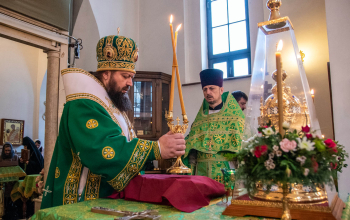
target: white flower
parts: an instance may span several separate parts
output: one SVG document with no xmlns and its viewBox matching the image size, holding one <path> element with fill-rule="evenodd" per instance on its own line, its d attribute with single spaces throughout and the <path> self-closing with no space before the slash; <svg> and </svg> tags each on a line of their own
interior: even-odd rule
<svg viewBox="0 0 350 220">
<path fill-rule="evenodd" d="M 275 168 L 275 164 L 273 163 L 271 164 L 270 165 L 270 169 L 274 169 Z"/>
<path fill-rule="evenodd" d="M 272 151 L 269 155 L 269 157 L 271 160 L 274 156 L 274 153 Z"/>
<path fill-rule="evenodd" d="M 279 146 L 274 145 L 273 148 L 274 151 L 278 151 L 279 150 Z"/>
<path fill-rule="evenodd" d="M 241 161 L 241 164 L 244 165 L 245 163 L 245 161 Z"/>
<path fill-rule="evenodd" d="M 289 129 L 290 128 L 290 124 L 289 123 L 285 121 L 284 123 L 283 121 L 282 127 L 285 129 Z"/>
<path fill-rule="evenodd" d="M 306 168 L 304 170 L 304 174 L 303 172 L 304 176 L 308 176 L 309 172 L 309 170 L 310 169 Z"/>
<path fill-rule="evenodd" d="M 331 156 L 335 157 L 336 161 L 339 161 L 340 157 L 338 157 L 338 156 L 334 154 Z"/>
<path fill-rule="evenodd" d="M 266 128 L 263 130 L 263 132 L 264 134 L 268 136 L 270 136 L 274 134 L 274 132 L 272 128 L 270 127 Z"/>
<path fill-rule="evenodd" d="M 276 156 L 278 157 L 282 156 L 282 151 L 278 150 L 277 152 L 276 150 Z"/>
<path fill-rule="evenodd" d="M 302 157 L 298 157 L 297 156 L 296 161 L 300 162 L 301 165 L 304 165 L 305 163 L 306 157 L 304 156 L 300 156 Z"/>
<path fill-rule="evenodd" d="M 254 148 L 251 148 L 250 151 L 252 154 L 254 150 Z"/>
<path fill-rule="evenodd" d="M 313 142 L 306 140 L 308 139 L 304 136 L 302 140 L 299 138 L 297 138 L 297 139 L 299 143 L 299 147 L 302 149 L 307 149 L 305 150 L 310 151 L 314 149 L 315 147 L 312 146 L 316 143 L 313 143 Z"/>
<path fill-rule="evenodd" d="M 262 137 L 262 133 L 258 133 L 257 136 L 258 137 Z"/>
</svg>

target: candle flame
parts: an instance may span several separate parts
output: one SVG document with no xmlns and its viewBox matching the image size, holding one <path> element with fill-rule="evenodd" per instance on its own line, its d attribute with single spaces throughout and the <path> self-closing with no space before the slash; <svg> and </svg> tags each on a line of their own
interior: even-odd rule
<svg viewBox="0 0 350 220">
<path fill-rule="evenodd" d="M 326 138 L 324 137 L 326 136 L 322 135 L 322 139 Z"/>
<path fill-rule="evenodd" d="M 177 27 L 176 31 L 177 33 L 180 29 L 182 25 L 183 24 L 179 24 Z"/>
<path fill-rule="evenodd" d="M 283 46 L 283 42 L 284 41 L 280 40 L 277 47 L 277 51 L 281 52 L 280 51 L 282 50 Z"/>
<path fill-rule="evenodd" d="M 172 24 L 173 20 L 173 15 L 171 15 L 170 18 L 170 24 Z"/>
<path fill-rule="evenodd" d="M 310 93 L 312 94 L 310 95 L 314 95 L 314 89 L 311 89 Z"/>
</svg>

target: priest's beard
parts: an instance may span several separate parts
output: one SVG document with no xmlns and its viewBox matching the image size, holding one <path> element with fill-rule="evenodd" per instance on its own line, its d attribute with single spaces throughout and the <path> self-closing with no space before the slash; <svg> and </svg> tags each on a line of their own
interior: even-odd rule
<svg viewBox="0 0 350 220">
<path fill-rule="evenodd" d="M 115 80 L 113 78 L 109 80 L 107 91 L 109 97 L 115 106 L 122 112 L 124 112 L 128 111 L 132 109 L 132 105 L 127 93 L 123 93 L 122 91 L 124 90 L 128 90 L 129 88 L 129 86 L 124 87 L 117 90 L 115 89 L 117 84 Z"/>
</svg>

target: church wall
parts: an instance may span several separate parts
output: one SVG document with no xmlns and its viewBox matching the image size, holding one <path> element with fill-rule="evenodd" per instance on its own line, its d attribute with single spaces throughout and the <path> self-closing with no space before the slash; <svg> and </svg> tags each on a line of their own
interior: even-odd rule
<svg viewBox="0 0 350 220">
<path fill-rule="evenodd" d="M 84 0 L 81 5 L 73 30 L 72 36 L 76 38 L 81 38 L 82 40 L 83 48 L 80 52 L 80 59 L 76 59 L 75 62 L 77 68 L 81 68 L 88 71 L 95 71 L 97 68 L 96 51 L 96 47 L 97 43 L 100 38 L 99 29 L 97 25 L 95 17 L 90 4 L 90 1 Z M 71 54 L 73 57 L 73 51 L 71 48 Z M 74 60 L 71 58 L 71 62 Z"/>
<path fill-rule="evenodd" d="M 350 98 L 348 97 L 350 93 L 350 77 L 349 73 L 350 65 L 350 45 L 349 40 L 350 30 L 350 26 L 348 22 L 350 19 L 350 2 L 347 0 L 339 0 L 335 5 L 333 0 L 326 0 L 327 29 L 328 35 L 328 39 L 331 74 L 334 117 L 335 137 L 338 142 L 346 147 L 347 152 L 350 152 L 350 138 L 349 140 L 350 122 L 349 112 L 350 106 Z M 350 168 L 346 168 L 338 177 L 340 197 L 345 202 L 350 191 L 349 185 L 350 179 Z M 350 165 L 350 160 L 348 159 L 346 163 Z"/>
<path fill-rule="evenodd" d="M 38 138 L 38 111 L 39 97 L 41 82 L 46 70 L 46 62 L 43 61 L 46 57 L 42 50 L 3 38 L 0 38 L 0 76 L 1 80 L 0 93 L 0 118 L 5 118 L 25 120 L 24 132 L 24 136 L 28 136 L 33 139 Z M 22 147 L 17 147 L 17 152 L 20 148 Z"/>
</svg>

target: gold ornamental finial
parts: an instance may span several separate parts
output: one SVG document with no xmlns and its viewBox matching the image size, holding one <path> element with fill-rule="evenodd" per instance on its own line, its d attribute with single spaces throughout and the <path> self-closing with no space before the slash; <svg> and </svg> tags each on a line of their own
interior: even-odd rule
<svg viewBox="0 0 350 220">
<path fill-rule="evenodd" d="M 117 30 L 117 35 L 119 36 L 120 31 L 120 27 L 118 27 Z"/>
<path fill-rule="evenodd" d="M 300 52 L 299 51 L 301 58 L 302 62 L 304 63 L 305 54 L 301 49 Z"/>
<path fill-rule="evenodd" d="M 267 7 L 270 11 L 269 21 L 272 20 L 276 19 L 281 18 L 280 14 L 279 9 L 282 4 L 281 0 L 268 0 L 266 4 Z"/>
</svg>

